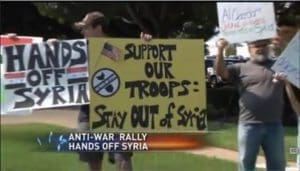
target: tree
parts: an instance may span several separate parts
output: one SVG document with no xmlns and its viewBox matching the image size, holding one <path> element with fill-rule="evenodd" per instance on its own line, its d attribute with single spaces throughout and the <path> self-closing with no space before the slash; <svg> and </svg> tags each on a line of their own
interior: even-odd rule
<svg viewBox="0 0 300 171">
<path fill-rule="evenodd" d="M 122 2 L 115 3 L 109 2 L 97 2 L 89 3 L 67 2 L 62 3 L 56 2 L 47 3 L 41 2 L 37 3 L 34 3 L 37 7 L 42 15 L 45 16 L 56 19 L 59 23 L 71 25 L 71 23 L 79 20 L 89 11 L 98 10 L 103 12 L 107 17 L 120 16 L 124 17 L 138 24 L 141 29 L 152 34 L 156 37 L 164 38 L 171 37 L 177 37 L 182 32 L 183 24 L 188 21 L 194 22 L 198 27 L 195 33 L 199 38 L 204 38 L 206 39 L 212 36 L 217 25 L 216 3 L 199 3 L 195 2 L 191 3 L 185 3 L 163 2 L 159 3 L 141 2 L 128 2 L 130 3 Z"/>
<path fill-rule="evenodd" d="M 71 26 L 73 22 L 77 21 L 82 19 L 85 13 L 89 11 L 98 10 L 103 12 L 106 16 L 110 18 L 114 16 L 121 16 L 137 24 L 142 30 L 150 32 L 156 37 L 165 38 L 169 37 L 176 38 L 203 38 L 206 40 L 216 33 L 215 31 L 218 24 L 216 6 L 216 2 L 190 2 L 186 3 L 182 2 L 110 2 L 27 2 L 12 3 L 4 1 L 1 5 L 1 33 L 10 32 L 15 32 L 28 35 L 42 36 L 46 38 L 50 37 L 75 38 L 81 36 L 73 30 Z M 295 2 L 274 2 L 277 17 L 285 16 L 296 19 L 300 24 L 300 6 Z"/>
</svg>

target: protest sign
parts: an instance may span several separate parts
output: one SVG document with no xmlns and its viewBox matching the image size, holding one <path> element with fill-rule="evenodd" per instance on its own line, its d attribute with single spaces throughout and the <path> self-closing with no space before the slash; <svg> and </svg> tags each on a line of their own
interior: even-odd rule
<svg viewBox="0 0 300 171">
<path fill-rule="evenodd" d="M 11 111 L 15 111 L 27 109 L 49 108 L 53 107 L 73 105 L 79 105 L 88 103 L 89 96 L 88 93 L 88 80 L 86 42 L 83 38 L 78 40 L 73 40 L 57 42 L 51 44 L 45 43 L 7 46 L 1 47 L 1 53 L 3 60 L 3 81 L 4 89 L 3 93 L 6 99 L 1 112 L 4 114 Z"/>
<path fill-rule="evenodd" d="M 0 46 L 6 46 L 20 44 L 24 44 L 39 43 L 43 41 L 43 38 L 41 37 L 20 36 L 19 36 L 12 38 L 7 35 L 0 35 Z M 1 83 L 0 97 L 1 105 L 1 109 L 4 109 L 3 104 L 6 104 L 8 99 L 3 95 L 4 90 L 4 86 L 3 82 L 4 74 L 3 76 L 4 71 L 2 62 L 2 58 L 0 55 L 0 59 Z M 20 115 L 31 114 L 32 110 L 30 109 L 25 109 L 23 110 L 6 112 L 6 114 L 15 115 Z M 2 115 L 2 112 L 1 113 Z"/>
<path fill-rule="evenodd" d="M 147 43 L 137 39 L 101 39 L 89 38 L 90 70 L 90 124 L 93 129 L 111 132 L 129 131 L 136 132 L 174 132 L 197 131 L 206 129 L 207 125 L 206 118 L 206 94 L 204 68 L 204 40 L 153 40 Z"/>
<path fill-rule="evenodd" d="M 240 43 L 246 41 L 252 41 L 260 39 L 265 39 L 274 37 L 276 34 L 276 25 L 274 11 L 273 3 L 248 3 L 240 2 L 242 3 L 228 2 L 218 2 L 217 5 L 219 25 L 220 32 L 222 37 L 226 39 L 231 43 Z"/>
<path fill-rule="evenodd" d="M 277 72 L 282 72 L 286 74 L 287 76 L 287 80 L 300 89 L 300 33 L 298 30 L 298 32 L 289 43 L 278 59 L 272 67 L 273 70 Z"/>
</svg>

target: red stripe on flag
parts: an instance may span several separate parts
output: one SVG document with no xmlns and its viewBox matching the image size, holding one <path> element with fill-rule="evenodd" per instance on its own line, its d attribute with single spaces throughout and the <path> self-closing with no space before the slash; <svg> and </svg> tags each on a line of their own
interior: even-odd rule
<svg viewBox="0 0 300 171">
<path fill-rule="evenodd" d="M 4 75 L 5 79 L 9 79 L 20 78 L 24 78 L 25 76 L 25 72 L 15 72 L 13 73 L 7 73 Z"/>
<path fill-rule="evenodd" d="M 67 69 L 67 73 L 71 73 L 82 72 L 86 72 L 87 71 L 87 67 L 71 67 Z"/>
<path fill-rule="evenodd" d="M 10 45 L 21 44 L 25 44 L 32 43 L 33 41 L 33 39 L 31 38 L 11 38 L 1 37 L 0 40 L 0 45 Z"/>
</svg>

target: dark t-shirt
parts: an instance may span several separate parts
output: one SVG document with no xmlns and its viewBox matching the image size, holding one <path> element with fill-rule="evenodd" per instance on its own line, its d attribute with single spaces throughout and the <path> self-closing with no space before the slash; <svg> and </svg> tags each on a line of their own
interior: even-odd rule
<svg viewBox="0 0 300 171">
<path fill-rule="evenodd" d="M 270 69 L 274 62 L 273 60 L 269 60 L 262 64 L 258 64 L 251 61 L 244 63 L 235 64 L 228 66 L 230 80 L 234 82 L 237 86 L 240 94 L 239 105 L 240 109 L 239 122 L 246 123 L 255 123 L 276 122 L 280 122 L 283 111 L 284 100 L 283 96 L 284 92 L 284 83 L 280 82 L 275 83 L 272 81 L 274 72 Z"/>
</svg>

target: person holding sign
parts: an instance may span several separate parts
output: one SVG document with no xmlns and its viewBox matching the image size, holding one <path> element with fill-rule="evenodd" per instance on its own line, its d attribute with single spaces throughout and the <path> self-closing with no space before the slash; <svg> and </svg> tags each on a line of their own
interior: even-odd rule
<svg viewBox="0 0 300 171">
<path fill-rule="evenodd" d="M 296 34 L 298 29 L 295 21 L 289 20 L 284 18 L 279 20 L 278 25 L 278 34 L 273 40 L 273 42 L 274 46 L 279 48 L 281 52 L 286 48 L 288 44 Z M 285 86 L 287 94 L 288 97 L 292 108 L 297 115 L 298 117 L 298 142 L 297 145 L 299 150 L 300 146 L 300 89 L 297 88 L 286 80 L 286 75 L 283 73 L 276 73 L 274 76 L 276 80 L 283 80 L 286 82 L 286 86 Z M 300 171 L 300 156 L 298 153 L 297 155 L 297 166 Z"/>
<path fill-rule="evenodd" d="M 284 141 L 284 131 L 281 121 L 283 106 L 284 83 L 279 81 L 276 85 L 272 82 L 274 72 L 270 69 L 274 62 L 269 57 L 269 50 L 268 46 L 271 42 L 267 39 L 254 41 L 248 43 L 249 52 L 251 57 L 249 61 L 245 63 L 234 64 L 226 67 L 224 63 L 223 53 L 228 43 L 225 39 L 221 39 L 217 42 L 218 52 L 216 62 L 216 73 L 224 79 L 227 80 L 231 80 L 238 88 L 240 96 L 239 103 L 240 112 L 239 113 L 238 133 L 239 165 L 239 171 L 251 171 L 255 170 L 255 162 L 261 145 L 262 147 L 266 158 L 267 168 L 268 171 L 285 171 Z"/>
<path fill-rule="evenodd" d="M 81 33 L 85 38 L 94 37 L 107 37 L 115 35 L 120 36 L 125 36 L 117 30 L 113 30 L 110 26 L 114 24 L 105 17 L 101 12 L 96 11 L 92 12 L 86 14 L 82 21 L 74 23 L 75 28 L 81 31 Z M 80 161 L 88 162 L 90 171 L 101 171 L 102 160 L 103 158 L 103 153 L 98 153 L 91 152 L 87 153 L 80 153 Z M 132 167 L 131 160 L 132 152 L 123 152 L 121 153 L 110 153 L 113 154 L 112 159 L 110 155 L 110 160 L 116 160 L 117 167 L 119 171 L 131 171 Z M 79 126 L 78 124 L 79 130 L 84 131 L 90 130 L 89 123 L 89 105 L 83 105 L 80 109 L 79 118 L 78 116 Z M 145 41 L 152 39 L 152 35 L 141 33 L 141 39 Z M 116 54 L 108 56 L 114 61 L 118 61 L 119 56 Z"/>
<path fill-rule="evenodd" d="M 107 37 L 109 33 L 108 32 L 108 21 L 106 17 L 100 12 L 97 11 L 93 12 L 87 13 L 83 20 L 78 22 L 74 23 L 75 28 L 79 30 L 84 37 L 84 38 L 95 37 Z M 84 153 L 79 153 L 81 161 L 86 162 L 88 163 L 90 171 L 101 171 L 102 167 L 102 165 L 103 153 L 97 152 L 92 152 L 87 153 L 83 152 Z M 79 115 L 78 120 L 79 121 L 78 125 L 78 129 L 81 131 L 86 131 L 90 130 L 89 123 L 89 105 L 85 105 L 81 106 Z M 131 158 L 132 153 L 128 154 L 129 153 L 123 153 L 119 155 L 118 160 L 117 162 L 119 166 L 118 167 L 120 171 L 131 171 L 132 169 Z"/>
</svg>

